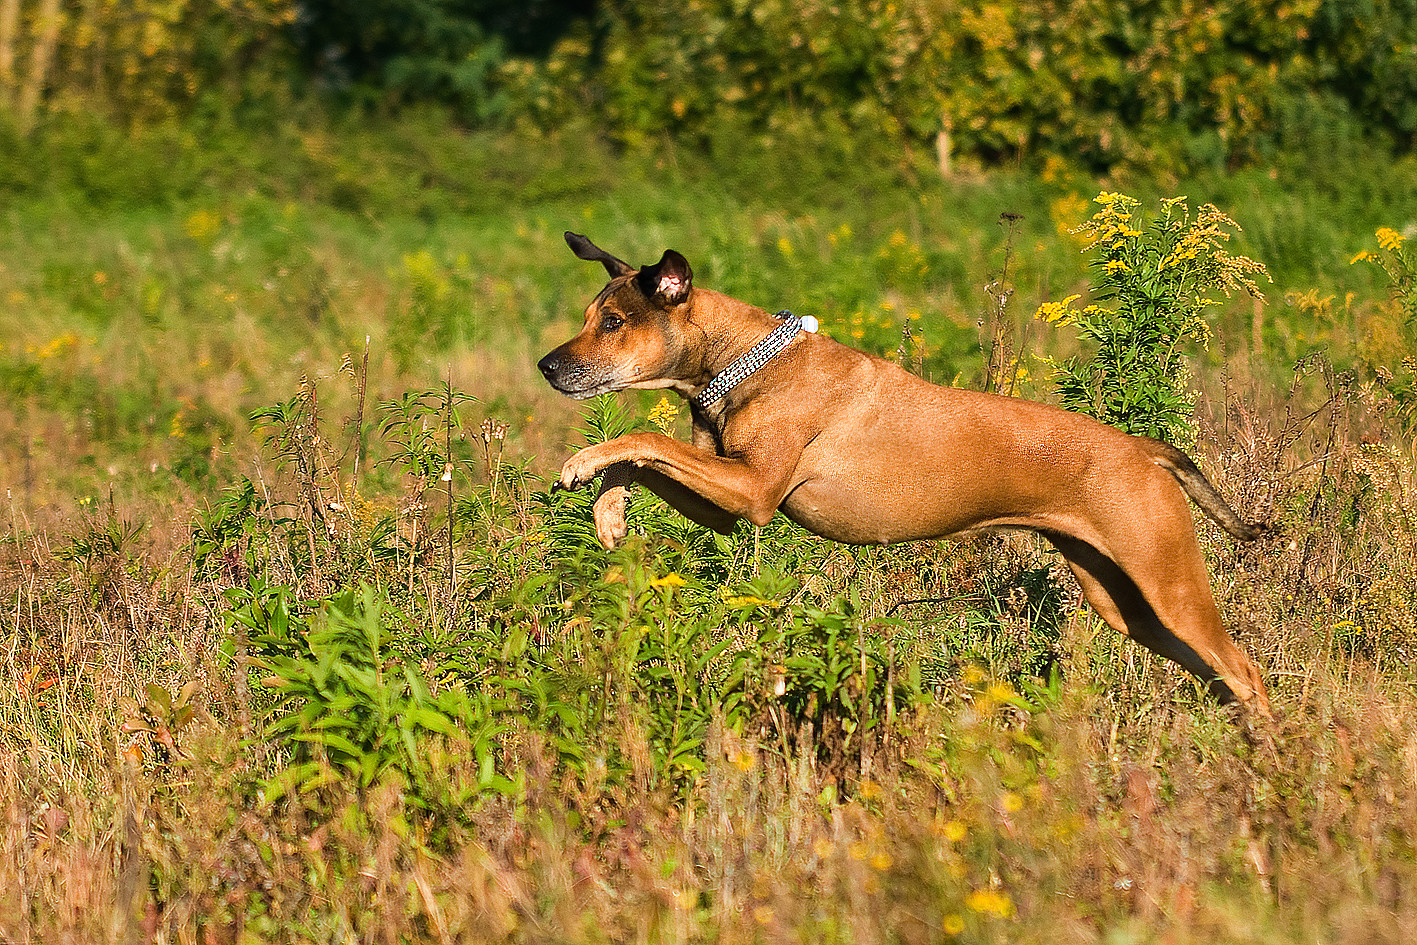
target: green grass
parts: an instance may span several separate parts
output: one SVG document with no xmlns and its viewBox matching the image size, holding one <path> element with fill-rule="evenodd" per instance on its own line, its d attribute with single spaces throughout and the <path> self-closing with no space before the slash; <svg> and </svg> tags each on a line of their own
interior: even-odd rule
<svg viewBox="0 0 1417 945">
<path fill-rule="evenodd" d="M 394 126 L 274 128 L 267 139 L 195 148 L 161 177 L 157 143 L 131 141 L 133 166 L 80 180 L 72 153 L 0 202 L 0 470 L 9 509 L 1 545 L 0 940 L 322 941 L 1399 941 L 1416 920 L 1417 600 L 1413 445 L 1374 374 L 1405 355 L 1392 304 L 1370 267 L 1348 265 L 1380 224 L 1402 229 L 1417 219 L 1411 165 L 1275 180 L 1263 172 L 1185 182 L 1042 180 L 1007 171 L 942 182 L 920 167 L 814 159 L 806 143 L 745 142 L 712 158 L 676 146 L 614 155 L 574 129 L 546 138 L 461 135 L 425 117 Z M 635 263 L 677 247 L 703 283 L 765 306 L 815 314 L 835 337 L 894 356 L 938 381 L 980 384 L 994 327 L 1026 367 L 1025 394 L 1050 396 L 1046 362 L 1071 353 L 1066 337 L 1029 318 L 1039 302 L 1086 289 L 1080 246 L 1067 235 L 1099 188 L 1215 202 L 1244 229 L 1231 247 L 1274 272 L 1267 308 L 1227 305 L 1197 366 L 1201 462 L 1245 515 L 1273 517 L 1281 537 L 1240 548 L 1200 522 L 1221 611 L 1268 675 L 1282 720 L 1258 728 L 1213 705 L 1190 678 L 1099 625 L 1044 545 L 1022 536 L 857 550 L 818 541 L 781 521 L 716 539 L 641 496 L 631 514 L 638 537 L 614 555 L 594 547 L 586 496 L 544 493 L 569 444 L 644 422 L 655 393 L 581 413 L 536 376 L 535 358 L 570 335 L 603 274 L 570 255 L 560 233 L 571 228 Z M 441 399 L 448 383 L 474 397 L 451 428 Z M 990 289 L 1007 262 L 1010 293 L 1001 319 Z"/>
<path fill-rule="evenodd" d="M 802 156 L 771 153 L 757 190 L 746 186 L 744 165 L 732 163 L 729 185 L 711 160 L 676 150 L 615 158 L 573 135 L 548 141 L 442 134 L 411 123 L 404 138 L 316 131 L 303 146 L 280 135 L 247 144 L 250 151 L 294 149 L 293 169 L 210 166 L 221 187 L 183 187 L 135 209 L 87 191 L 13 195 L 3 207 L 0 378 L 36 443 L 10 443 L 41 457 L 43 467 L 81 464 L 36 504 L 52 504 L 83 490 L 82 477 L 150 478 L 153 463 L 200 496 L 250 459 L 241 435 L 244 414 L 292 389 L 302 374 L 327 374 L 370 339 L 374 396 L 388 396 L 447 372 L 501 411 L 533 455 L 550 455 L 568 415 L 528 370 L 536 355 L 568 333 L 600 277 L 564 250 L 562 230 L 585 231 L 629 260 L 651 260 L 670 244 L 689 255 L 701 283 L 759 303 L 816 314 L 830 333 L 878 352 L 895 352 L 907 325 L 924 346 L 913 355 L 923 373 L 940 381 L 979 379 L 988 285 L 1004 273 L 1008 232 L 999 214 L 1021 213 L 1008 256 L 1008 320 L 1025 352 L 1052 356 L 1060 343 L 1028 320 L 1037 303 L 1083 288 L 1083 260 L 1064 232 L 1086 217 L 1098 182 L 1069 178 L 1043 182 L 1008 172 L 955 181 L 817 164 Z M 1340 366 L 1370 368 L 1362 348 L 1383 296 L 1370 267 L 1347 265 L 1378 224 L 1399 226 L 1415 217 L 1410 168 L 1397 167 L 1358 204 L 1311 185 L 1286 188 L 1259 174 L 1173 185 L 1196 203 L 1214 199 L 1244 228 L 1233 249 L 1267 263 L 1277 279 L 1262 316 L 1238 302 L 1221 317 L 1206 374 L 1221 367 L 1265 387 L 1281 387 L 1294 360 L 1317 347 Z M 360 199 L 342 199 L 330 179 L 341 167 L 362 169 Z M 1330 301 L 1327 314 L 1299 304 L 1304 293 Z M 801 167 L 802 187 L 790 187 L 784 177 Z"/>
</svg>

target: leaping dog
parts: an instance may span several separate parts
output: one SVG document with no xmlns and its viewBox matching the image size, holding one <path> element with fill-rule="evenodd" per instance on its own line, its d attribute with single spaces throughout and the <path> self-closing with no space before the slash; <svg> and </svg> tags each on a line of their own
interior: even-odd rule
<svg viewBox="0 0 1417 945">
<path fill-rule="evenodd" d="M 810 320 L 765 310 L 693 284 L 691 266 L 681 254 L 668 249 L 657 264 L 636 268 L 602 250 L 581 235 L 565 234 L 576 256 L 604 264 L 611 280 L 587 307 L 581 332 L 542 358 L 537 366 L 555 389 L 577 399 L 625 389 L 670 388 L 689 400 L 692 416 L 691 444 L 657 433 L 639 432 L 583 448 L 565 462 L 558 486 L 574 489 L 605 473 L 593 510 L 597 536 L 609 548 L 626 535 L 626 488 L 638 482 L 695 522 L 725 533 L 741 518 L 763 526 L 777 510 L 817 535 L 851 544 L 885 544 L 1007 527 L 1038 531 L 1062 553 L 1092 607 L 1110 626 L 1202 678 L 1220 700 L 1236 700 L 1267 716 L 1271 710 L 1260 670 L 1228 635 L 1213 598 L 1185 496 L 1237 538 L 1251 540 L 1262 530 L 1241 520 L 1184 453 L 1160 441 L 1124 433 L 1081 414 L 1025 400 L 933 385 L 892 363 L 815 334 Z"/>
</svg>

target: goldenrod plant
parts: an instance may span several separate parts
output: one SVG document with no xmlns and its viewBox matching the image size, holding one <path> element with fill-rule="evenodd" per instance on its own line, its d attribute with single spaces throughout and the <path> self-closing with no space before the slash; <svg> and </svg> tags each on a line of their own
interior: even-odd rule
<svg viewBox="0 0 1417 945">
<path fill-rule="evenodd" d="M 1184 196 L 1163 200 L 1154 220 L 1143 219 L 1139 201 L 1124 194 L 1102 192 L 1095 200 L 1100 209 L 1074 231 L 1085 239 L 1092 274 L 1091 301 L 1079 308 L 1080 294 L 1039 306 L 1036 317 L 1062 328 L 1071 326 L 1085 343 L 1086 354 L 1059 364 L 1056 379 L 1061 404 L 1128 431 L 1188 446 L 1194 439 L 1193 404 L 1185 344 L 1207 345 L 1211 334 L 1205 312 L 1239 290 L 1263 302 L 1256 280 L 1269 277 L 1264 265 L 1224 249 L 1236 222 L 1209 203 L 1192 214 Z"/>
</svg>

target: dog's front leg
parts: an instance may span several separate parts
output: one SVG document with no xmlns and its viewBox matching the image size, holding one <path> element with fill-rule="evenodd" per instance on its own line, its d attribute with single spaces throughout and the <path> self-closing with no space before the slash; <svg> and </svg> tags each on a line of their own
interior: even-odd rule
<svg viewBox="0 0 1417 945">
<path fill-rule="evenodd" d="M 588 447 L 574 454 L 564 465 L 558 486 L 570 489 L 586 484 L 601 471 L 625 462 L 634 466 L 633 480 L 642 482 L 692 519 L 721 531 L 730 527 L 733 519 L 742 517 L 762 526 L 769 520 L 785 495 L 798 452 L 791 449 L 764 449 L 760 456 L 722 457 L 657 433 L 636 433 Z M 614 525 L 613 498 L 607 500 L 606 525 Z M 618 472 L 610 488 L 623 487 L 627 475 Z M 609 489 L 602 488 L 602 496 L 609 495 Z"/>
<path fill-rule="evenodd" d="M 630 486 L 638 484 L 650 490 L 691 521 L 722 534 L 730 534 L 740 518 L 715 505 L 674 480 L 650 469 L 637 466 L 630 462 L 619 462 L 604 469 L 599 492 L 593 506 L 597 537 L 605 547 L 612 548 L 627 535 L 628 529 L 625 512 Z"/>
<path fill-rule="evenodd" d="M 629 463 L 617 463 L 605 469 L 599 492 L 593 504 L 593 514 L 597 538 L 604 547 L 612 548 L 627 535 L 626 507 L 630 487 L 636 480 L 636 467 Z"/>
</svg>

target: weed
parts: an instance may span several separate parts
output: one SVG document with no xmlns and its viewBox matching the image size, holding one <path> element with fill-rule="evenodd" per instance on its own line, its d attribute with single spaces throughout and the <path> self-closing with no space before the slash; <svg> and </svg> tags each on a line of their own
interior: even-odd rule
<svg viewBox="0 0 1417 945">
<path fill-rule="evenodd" d="M 867 777 L 871 753 L 889 739 L 898 715 L 921 696 L 919 662 L 911 650 L 882 624 L 863 619 L 860 602 L 847 597 L 826 608 L 793 606 L 787 603 L 795 589 L 791 581 L 768 571 L 726 598 L 738 624 L 749 629 L 745 645 L 732 653 L 732 669 L 725 686 L 724 718 L 739 731 L 753 730 L 769 745 L 780 745 L 783 758 L 794 758 L 810 747 L 825 770 L 841 780 Z"/>
<path fill-rule="evenodd" d="M 1384 274 L 1388 281 L 1393 303 L 1401 322 L 1402 351 L 1410 352 L 1417 347 L 1417 255 L 1410 244 L 1410 235 L 1385 226 L 1376 231 L 1378 251 L 1362 250 L 1350 262 L 1367 261 Z M 1395 372 L 1389 365 L 1377 365 L 1375 373 L 1392 398 L 1399 414 L 1410 429 L 1417 424 L 1417 358 L 1407 353 Z"/>
<path fill-rule="evenodd" d="M 1016 289 L 1010 273 L 1017 227 L 1022 215 L 1014 211 L 1001 214 L 999 222 L 1007 231 L 1001 268 L 998 275 L 986 288 L 990 303 L 979 324 L 988 337 L 987 344 L 981 336 L 981 347 L 986 353 L 986 369 L 983 390 L 1008 395 L 1016 395 L 1023 356 L 1022 339 L 1015 338 L 1016 331 L 1008 312 L 1009 302 Z"/>
<path fill-rule="evenodd" d="M 1104 193 L 1095 199 L 1102 207 L 1079 231 L 1086 236 L 1095 274 L 1094 303 L 1079 310 L 1072 307 L 1078 296 L 1040 306 L 1036 317 L 1061 326 L 1071 326 L 1097 349 L 1085 361 L 1074 359 L 1059 366 L 1057 386 L 1062 406 L 1091 414 L 1106 423 L 1131 432 L 1189 445 L 1196 437 L 1191 417 L 1195 398 L 1188 391 L 1188 369 L 1180 347 L 1185 341 L 1207 344 L 1211 332 L 1202 312 L 1219 302 L 1211 296 L 1240 289 L 1261 300 L 1255 277 L 1268 277 L 1263 265 L 1242 256 L 1232 256 L 1222 247 L 1235 223 L 1212 205 L 1203 206 L 1193 219 L 1184 197 L 1164 200 L 1158 218 L 1147 224 L 1138 217 L 1138 201 L 1125 195 Z"/>
<path fill-rule="evenodd" d="M 454 752 L 475 758 L 479 770 L 475 790 L 508 793 L 513 785 L 496 767 L 497 708 L 487 692 L 471 692 L 448 679 L 447 669 L 435 666 L 429 675 L 395 650 L 399 636 L 391 632 L 389 603 L 370 587 L 351 588 L 324 601 L 306 618 L 293 613 L 284 594 L 257 584 L 245 592 L 232 592 L 231 619 L 244 625 L 262 686 L 274 700 L 264 737 L 291 745 L 291 762 L 265 784 L 266 802 L 273 802 L 290 792 L 309 793 L 343 777 L 364 791 L 393 777 L 417 806 L 455 817 L 476 798 L 476 792 L 452 790 L 438 780 L 437 761 L 450 751 L 431 744 L 435 739 L 452 743 Z"/>
</svg>

